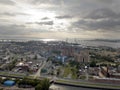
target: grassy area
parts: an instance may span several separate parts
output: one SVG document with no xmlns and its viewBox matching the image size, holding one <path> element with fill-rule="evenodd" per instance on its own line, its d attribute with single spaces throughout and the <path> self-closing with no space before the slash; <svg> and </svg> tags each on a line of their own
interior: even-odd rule
<svg viewBox="0 0 120 90">
<path fill-rule="evenodd" d="M 76 75 L 77 70 L 76 67 L 70 67 L 69 65 L 65 67 L 64 68 L 64 72 L 63 76 L 65 77 L 69 77 L 67 76 L 71 75 L 71 78 L 76 79 L 77 77 L 77 73 Z"/>
<path fill-rule="evenodd" d="M 120 89 L 120 86 L 117 86 L 105 84 L 99 84 L 101 83 L 97 84 L 98 83 L 95 84 L 87 82 L 76 82 L 63 80 L 57 80 L 56 82 L 60 83 L 69 84 L 83 86 L 91 87 L 95 87 L 98 88 L 96 87 L 101 88 L 107 88 L 116 89 Z"/>
<path fill-rule="evenodd" d="M 68 65 L 67 67 L 64 67 L 64 72 L 63 76 L 66 77 L 70 74 L 71 74 L 71 69 Z"/>
</svg>

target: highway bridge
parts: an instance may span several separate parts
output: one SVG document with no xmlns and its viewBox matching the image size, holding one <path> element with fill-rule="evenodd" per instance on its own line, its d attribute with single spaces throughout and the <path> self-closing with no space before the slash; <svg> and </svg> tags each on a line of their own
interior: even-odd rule
<svg viewBox="0 0 120 90">
<path fill-rule="evenodd" d="M 55 77 L 57 78 L 50 77 L 52 78 L 48 77 L 44 76 L 46 77 L 42 77 L 36 78 L 42 80 L 45 78 L 51 79 L 50 80 L 51 85 L 53 83 L 59 85 L 69 86 L 76 87 L 81 87 L 79 88 L 83 87 L 85 88 L 100 89 L 115 90 L 120 90 L 120 86 L 119 85 L 115 85 L 102 83 L 98 83 L 82 80 L 77 80 L 67 79 L 59 78 Z M 26 76 L 27 75 L 23 75 L 13 74 L 6 74 L 8 73 L 4 74 L 6 73 L 2 74 L 4 73 L 0 73 L 1 78 L 2 77 L 17 78 L 22 79 L 26 77 Z M 30 79 L 34 79 L 34 77 L 32 76 L 27 76 L 29 78 Z"/>
</svg>

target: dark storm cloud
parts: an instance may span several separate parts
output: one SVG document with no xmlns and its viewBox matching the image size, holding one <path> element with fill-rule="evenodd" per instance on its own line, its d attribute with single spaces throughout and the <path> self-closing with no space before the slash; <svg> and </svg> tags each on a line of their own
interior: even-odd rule
<svg viewBox="0 0 120 90">
<path fill-rule="evenodd" d="M 47 17 L 45 17 L 40 20 L 48 20 L 50 18 Z"/>
<path fill-rule="evenodd" d="M 120 30 L 120 20 L 110 19 L 105 19 L 103 20 L 98 21 L 94 21 L 80 20 L 78 21 L 73 23 L 73 25 L 72 23 L 73 27 L 79 28 L 85 30 L 95 30 L 108 31 L 112 30 L 116 32 L 117 31 L 119 30 L 115 28 L 119 27 Z"/>
<path fill-rule="evenodd" d="M 0 25 L 0 35 L 13 35 L 13 34 L 17 35 L 21 34 L 25 34 L 26 31 L 23 30 L 25 30 L 25 26 L 23 25 L 19 25 L 13 24 L 15 25 L 6 25 L 8 26 L 4 25 Z"/>
<path fill-rule="evenodd" d="M 34 4 L 39 4 L 46 3 L 50 3 L 49 0 L 32 0 L 31 2 Z"/>
<path fill-rule="evenodd" d="M 24 15 L 28 15 L 30 14 L 20 13 L 16 13 L 4 12 L 5 13 L 0 13 L 0 16 L 11 16 Z"/>
<path fill-rule="evenodd" d="M 88 23 L 86 23 L 86 25 L 88 28 L 89 29 L 98 30 L 102 29 L 101 30 L 107 31 L 112 30 L 116 31 L 116 29 L 115 28 L 120 25 L 120 20 L 109 19 L 107 20 L 95 21 L 97 22 L 93 21 L 92 23 L 92 21 Z"/>
<path fill-rule="evenodd" d="M 102 9 L 97 9 L 91 12 L 86 16 L 85 17 L 85 18 L 92 19 L 96 19 L 109 18 L 114 19 L 112 18 L 116 19 L 115 18 L 117 19 L 120 18 L 120 13 L 114 11 L 108 8 L 100 8 Z"/>
<path fill-rule="evenodd" d="M 93 0 L 95 1 L 105 3 L 111 3 L 115 0 Z"/>
<path fill-rule="evenodd" d="M 56 5 L 57 3 L 57 5 L 60 4 L 61 4 L 61 0 L 31 0 L 31 4 L 39 5 L 42 4 L 47 4 Z"/>
<path fill-rule="evenodd" d="M 36 22 L 36 24 L 43 25 L 53 25 L 54 24 L 53 21 L 46 21 L 44 22 Z"/>
<path fill-rule="evenodd" d="M 57 16 L 54 18 L 61 19 L 68 19 L 73 18 L 73 17 L 69 15 L 66 15 L 62 16 Z"/>
<path fill-rule="evenodd" d="M 53 25 L 55 23 L 52 21 L 46 21 L 42 22 L 29 22 L 25 24 L 32 24 L 45 25 Z"/>
<path fill-rule="evenodd" d="M 16 5 L 15 4 L 13 1 L 9 0 L 0 0 L 0 4 L 12 5 Z"/>
<path fill-rule="evenodd" d="M 91 11 L 93 12 L 89 12 L 89 14 L 84 17 L 83 17 L 79 20 L 75 22 L 71 25 L 73 25 L 73 27 L 79 28 L 85 30 L 95 30 L 108 31 L 113 30 L 115 32 L 119 30 L 120 28 L 120 13 L 118 12 L 113 11 L 112 9 L 106 8 L 100 8 L 102 9 L 98 9 Z"/>
<path fill-rule="evenodd" d="M 5 13 L 0 13 L 0 16 L 15 16 L 15 14 L 7 12 L 3 12 Z"/>
</svg>

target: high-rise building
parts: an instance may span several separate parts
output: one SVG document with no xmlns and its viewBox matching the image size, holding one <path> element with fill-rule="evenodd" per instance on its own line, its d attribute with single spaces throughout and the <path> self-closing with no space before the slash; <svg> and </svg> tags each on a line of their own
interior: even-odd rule
<svg viewBox="0 0 120 90">
<path fill-rule="evenodd" d="M 88 63 L 90 61 L 89 52 L 85 50 L 81 51 L 79 51 L 81 52 L 74 55 L 75 56 L 75 60 L 81 63 Z"/>
</svg>

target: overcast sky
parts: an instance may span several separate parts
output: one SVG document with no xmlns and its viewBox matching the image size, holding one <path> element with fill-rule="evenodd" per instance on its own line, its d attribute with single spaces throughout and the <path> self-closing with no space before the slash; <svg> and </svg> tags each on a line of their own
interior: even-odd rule
<svg viewBox="0 0 120 90">
<path fill-rule="evenodd" d="M 2 39 L 31 38 L 52 38 L 56 39 L 67 38 L 71 38 L 92 39 L 100 38 L 109 39 L 120 39 L 120 0 L 0 0 L 0 38 Z"/>
</svg>

